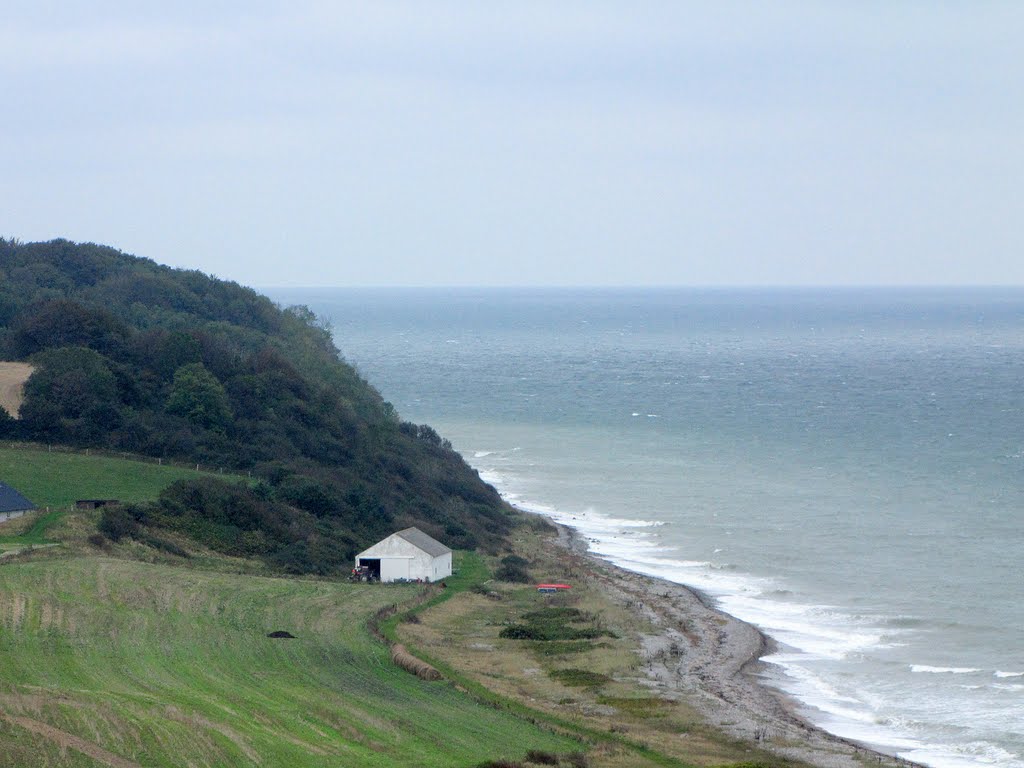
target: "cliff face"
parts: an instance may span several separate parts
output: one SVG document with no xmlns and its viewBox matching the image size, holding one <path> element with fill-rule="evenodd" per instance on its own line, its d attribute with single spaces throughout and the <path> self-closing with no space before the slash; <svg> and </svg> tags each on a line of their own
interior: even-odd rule
<svg viewBox="0 0 1024 768">
<path fill-rule="evenodd" d="M 36 370 L 26 384 L 20 421 L 0 416 L 0 437 L 87 445 L 248 470 L 265 481 L 258 490 L 268 502 L 303 512 L 305 523 L 289 540 L 290 545 L 330 549 L 333 557 L 346 557 L 397 528 L 414 525 L 456 547 L 495 547 L 510 527 L 500 497 L 428 426 L 403 423 L 390 405 L 341 358 L 325 325 L 304 307 L 281 308 L 253 290 L 194 271 L 176 270 L 102 246 L 58 241 L 24 244 L 0 239 L 0 359 L 31 363 Z"/>
</svg>

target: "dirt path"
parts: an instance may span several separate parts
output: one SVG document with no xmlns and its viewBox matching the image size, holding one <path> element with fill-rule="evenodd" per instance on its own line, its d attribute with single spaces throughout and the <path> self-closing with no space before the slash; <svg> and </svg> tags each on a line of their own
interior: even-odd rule
<svg viewBox="0 0 1024 768">
<path fill-rule="evenodd" d="M 139 764 L 103 749 L 94 743 L 78 737 L 41 722 L 25 717 L 8 715 L 0 713 L 1 718 L 52 741 L 65 749 L 69 748 L 78 751 L 99 762 L 115 768 L 142 768 Z"/>
<path fill-rule="evenodd" d="M 10 362 L 0 362 L 0 406 L 16 419 L 23 399 L 23 386 L 34 370 L 33 366 L 26 363 Z"/>
</svg>

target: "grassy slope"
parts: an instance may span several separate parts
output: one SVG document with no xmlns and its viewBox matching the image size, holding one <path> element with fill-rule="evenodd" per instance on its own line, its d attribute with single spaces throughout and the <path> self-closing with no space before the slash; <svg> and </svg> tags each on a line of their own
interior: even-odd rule
<svg viewBox="0 0 1024 768">
<path fill-rule="evenodd" d="M 50 453 L 44 448 L 0 447 L 0 480 L 15 488 L 40 508 L 50 507 L 52 512 L 39 514 L 25 533 L 16 537 L 0 536 L 0 543 L 37 544 L 45 541 L 47 530 L 77 498 L 114 498 L 128 502 L 154 500 L 166 486 L 179 479 L 202 476 L 193 469 L 99 456 L 93 456 L 55 451 Z"/>
<path fill-rule="evenodd" d="M 82 557 L 31 561 L 0 566 L 0 714 L 41 721 L 145 766 L 211 765 L 338 766 L 468 766 L 499 756 L 520 757 L 530 748 L 566 752 L 580 745 L 473 701 L 446 683 L 425 683 L 392 666 L 386 648 L 369 637 L 364 621 L 380 606 L 413 596 L 416 587 L 389 587 L 236 576 L 111 559 Z M 32 764 L 92 765 L 78 750 L 57 750 L 53 741 L 0 718 L 0 766 Z M 271 640 L 264 635 L 278 629 L 291 631 L 297 640 Z"/>
<path fill-rule="evenodd" d="M 396 624 L 397 637 L 415 654 L 455 677 L 470 691 L 482 690 L 481 697 L 513 702 L 509 708 L 527 706 L 542 720 L 560 722 L 599 746 L 589 753 L 592 768 L 632 768 L 679 765 L 706 766 L 755 763 L 762 768 L 795 768 L 802 764 L 762 752 L 717 730 L 689 705 L 687 697 L 668 695 L 652 685 L 641 668 L 642 635 L 665 631 L 647 623 L 602 589 L 601 567 L 587 558 L 575 556 L 530 530 L 520 529 L 513 538 L 516 553 L 529 559 L 532 575 L 539 581 L 565 582 L 574 585 L 570 593 L 546 596 L 537 594 L 535 586 L 488 582 L 490 597 L 470 590 L 455 594 L 451 599 L 427 604 L 419 612 L 421 623 Z M 599 617 L 597 624 L 614 632 L 592 641 L 563 644 L 560 653 L 556 643 L 503 639 L 498 635 L 505 625 L 523 622 L 523 615 L 547 606 L 574 607 Z M 552 679 L 557 670 L 607 675 L 605 682 L 591 686 Z"/>
</svg>

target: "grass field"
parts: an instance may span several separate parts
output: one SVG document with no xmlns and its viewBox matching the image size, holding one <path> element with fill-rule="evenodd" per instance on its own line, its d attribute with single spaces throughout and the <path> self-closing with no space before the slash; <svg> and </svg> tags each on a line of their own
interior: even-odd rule
<svg viewBox="0 0 1024 768">
<path fill-rule="evenodd" d="M 37 514 L 28 529 L 18 537 L 0 536 L 0 543 L 37 544 L 46 541 L 46 532 L 78 498 L 107 498 L 130 502 L 154 500 L 164 488 L 176 480 L 207 475 L 188 468 L 160 465 L 139 461 L 54 451 L 49 453 L 46 448 L 0 447 L 0 480 L 15 488 L 40 508 L 51 507 L 51 512 Z"/>
<path fill-rule="evenodd" d="M 356 585 L 232 575 L 104 558 L 43 559 L 0 566 L 0 766 L 48 765 L 181 766 L 472 766 L 489 759 L 522 757 L 529 748 L 564 753 L 581 749 L 579 743 L 472 700 L 446 682 L 426 683 L 394 667 L 385 646 L 371 638 L 364 623 L 381 606 L 413 597 L 415 586 Z M 287 629 L 296 639 L 268 639 L 267 632 Z"/>
</svg>

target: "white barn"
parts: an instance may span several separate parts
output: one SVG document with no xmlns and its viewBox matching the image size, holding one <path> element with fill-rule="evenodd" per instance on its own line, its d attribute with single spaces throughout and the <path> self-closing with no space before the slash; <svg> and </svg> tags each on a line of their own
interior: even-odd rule
<svg viewBox="0 0 1024 768">
<path fill-rule="evenodd" d="M 395 533 L 360 553 L 355 557 L 355 566 L 367 566 L 371 577 L 379 578 L 381 582 L 391 582 L 399 580 L 421 581 L 436 581 L 452 575 L 452 550 L 415 527 L 411 527 Z"/>
</svg>

